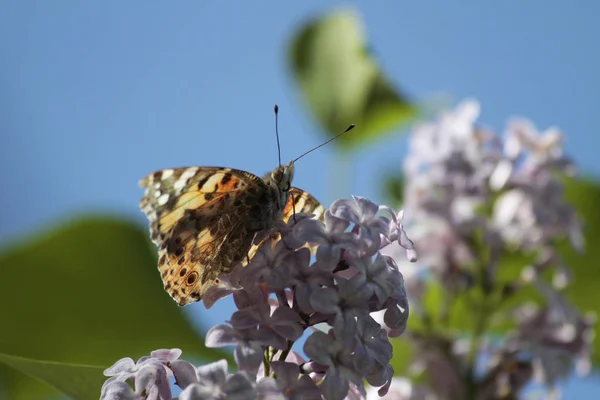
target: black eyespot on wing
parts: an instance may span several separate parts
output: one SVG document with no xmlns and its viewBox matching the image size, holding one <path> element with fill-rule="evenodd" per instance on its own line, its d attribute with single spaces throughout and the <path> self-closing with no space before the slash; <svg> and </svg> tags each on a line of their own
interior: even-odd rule
<svg viewBox="0 0 600 400">
<path fill-rule="evenodd" d="M 190 285 L 194 284 L 198 278 L 198 274 L 196 272 L 192 272 L 188 275 L 187 280 L 187 284 Z"/>
</svg>

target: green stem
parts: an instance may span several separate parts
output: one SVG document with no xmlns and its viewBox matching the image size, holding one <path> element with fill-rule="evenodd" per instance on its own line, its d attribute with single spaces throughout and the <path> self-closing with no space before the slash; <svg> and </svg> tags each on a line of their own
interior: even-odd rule
<svg viewBox="0 0 600 400">
<path fill-rule="evenodd" d="M 265 377 L 268 377 L 270 374 L 270 358 L 268 354 L 269 354 L 271 349 L 269 348 L 268 347 L 265 351 L 263 358 L 264 374 Z"/>
<path fill-rule="evenodd" d="M 285 361 L 288 355 L 291 350 L 294 343 L 294 341 L 288 340 L 288 346 L 286 350 L 284 350 L 280 356 L 278 361 Z"/>
<path fill-rule="evenodd" d="M 485 266 L 481 270 L 481 278 L 479 281 L 482 298 L 480 302 L 474 304 L 476 312 L 475 322 L 473 328 L 472 337 L 468 357 L 468 367 L 466 372 L 467 390 L 467 399 L 476 399 L 478 383 L 477 382 L 475 369 L 481 343 L 487 329 L 491 310 L 490 303 L 492 292 L 488 290 L 484 287 L 485 283 Z"/>
</svg>

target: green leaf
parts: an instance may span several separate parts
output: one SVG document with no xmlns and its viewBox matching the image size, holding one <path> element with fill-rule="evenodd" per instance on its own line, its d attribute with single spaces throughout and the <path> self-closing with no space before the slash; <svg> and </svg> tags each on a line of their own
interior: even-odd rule
<svg viewBox="0 0 600 400">
<path fill-rule="evenodd" d="M 63 393 L 73 398 L 82 400 L 89 399 L 99 399 L 100 389 L 106 377 L 102 376 L 104 368 L 92 366 L 42 361 L 9 355 L 0 353 L 0 362 L 1 362 L 23 373 L 46 383 L 54 387 Z"/>
<path fill-rule="evenodd" d="M 597 312 L 600 301 L 600 291 L 598 287 L 600 283 L 600 268 L 598 268 L 598 261 L 600 257 L 600 186 L 596 180 L 588 179 L 566 181 L 566 190 L 565 194 L 568 200 L 575 208 L 580 215 L 584 225 L 585 248 L 583 253 L 579 254 L 566 245 L 561 253 L 565 260 L 566 265 L 572 269 L 574 281 L 566 290 L 568 297 L 581 312 Z M 595 367 L 600 367 L 600 340 L 595 339 L 593 347 L 592 360 Z"/>
<path fill-rule="evenodd" d="M 390 342 L 393 347 L 393 356 L 390 364 L 394 369 L 394 374 L 397 376 L 409 376 L 409 368 L 414 356 L 414 347 L 409 340 L 402 336 L 402 337 L 390 339 Z M 408 336 L 408 331 L 403 334 Z"/>
<path fill-rule="evenodd" d="M 383 183 L 382 194 L 390 206 L 394 208 L 398 208 L 403 204 L 404 198 L 404 178 L 402 172 L 389 172 L 384 176 Z"/>
<path fill-rule="evenodd" d="M 290 68 L 313 114 L 329 136 L 333 136 L 341 132 L 351 124 L 356 124 L 356 129 L 335 141 L 338 145 L 350 148 L 379 139 L 384 134 L 415 117 L 418 110 L 406 97 L 393 87 L 390 81 L 383 73 L 366 49 L 366 39 L 358 16 L 353 10 L 345 9 L 314 20 L 302 28 L 293 39 L 289 57 Z"/>
<path fill-rule="evenodd" d="M 204 347 L 204 340 L 194 329 L 175 302 L 164 292 L 156 266 L 156 251 L 148 239 L 147 230 L 129 222 L 109 217 L 98 216 L 82 218 L 0 255 L 2 274 L 0 281 L 0 297 L 2 326 L 11 328 L 0 329 L 0 352 L 33 359 L 108 367 L 121 358 L 126 357 L 138 358 L 156 349 L 178 347 L 184 351 L 184 356 L 215 360 L 225 357 L 223 352 Z M 2 389 L 9 398 L 40 398 L 28 395 L 29 385 L 19 374 L 9 373 L 5 367 L 0 369 Z"/>
</svg>

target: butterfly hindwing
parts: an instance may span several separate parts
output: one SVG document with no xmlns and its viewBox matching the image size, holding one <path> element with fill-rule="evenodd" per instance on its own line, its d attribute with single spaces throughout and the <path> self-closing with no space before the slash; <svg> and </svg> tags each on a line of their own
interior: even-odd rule
<svg viewBox="0 0 600 400">
<path fill-rule="evenodd" d="M 282 220 L 287 223 L 294 214 L 302 213 L 304 214 L 313 215 L 315 219 L 323 220 L 325 211 L 325 209 L 312 195 L 307 192 L 295 187 L 291 187 L 288 201 L 283 211 Z M 273 233 L 261 239 L 259 243 L 255 243 L 250 249 L 246 261 L 251 261 L 259 249 L 264 245 L 267 240 L 271 239 L 271 243 L 273 246 L 281 239 L 279 233 Z"/>
<path fill-rule="evenodd" d="M 290 190 L 290 196 L 283 212 L 283 219 L 286 223 L 292 217 L 294 213 L 301 213 L 313 215 L 315 219 L 322 220 L 326 209 L 309 193 L 293 186 Z"/>
</svg>

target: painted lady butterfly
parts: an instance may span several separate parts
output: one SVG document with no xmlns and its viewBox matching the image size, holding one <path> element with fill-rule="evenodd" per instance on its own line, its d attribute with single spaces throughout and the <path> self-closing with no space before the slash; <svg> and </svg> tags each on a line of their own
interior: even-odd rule
<svg viewBox="0 0 600 400">
<path fill-rule="evenodd" d="M 314 197 L 300 189 L 291 186 L 294 172 L 294 162 L 354 128 L 351 124 L 345 131 L 301 155 L 286 165 L 281 165 L 277 127 L 278 106 L 275 106 L 276 130 L 279 158 L 279 168 L 261 178 L 245 171 L 219 167 L 193 167 L 161 170 L 147 176 L 139 184 L 145 188 L 145 194 L 139 205 L 149 220 L 151 237 L 159 249 L 158 265 L 165 289 L 180 306 L 201 300 L 208 289 L 218 283 L 219 276 L 228 274 L 237 263 L 251 260 L 261 245 L 268 239 L 278 240 L 278 235 L 267 235 L 281 218 L 286 223 L 295 212 L 310 214 L 321 219 L 325 210 Z M 253 244 L 256 234 L 264 238 L 257 244 Z"/>
<path fill-rule="evenodd" d="M 313 196 L 291 185 L 294 172 L 294 160 L 287 165 L 280 166 L 262 179 L 246 171 L 217 167 L 193 167 L 161 170 L 149 175 L 139 183 L 145 190 L 145 195 L 139 205 L 149 220 L 152 240 L 159 248 L 158 266 L 165 289 L 180 306 L 201 300 L 208 288 L 217 283 L 218 276 L 227 274 L 235 264 L 254 255 L 259 245 L 252 245 L 255 235 L 273 228 L 279 219 L 286 221 L 296 212 L 313 214 L 320 219 L 325 210 Z"/>
</svg>

